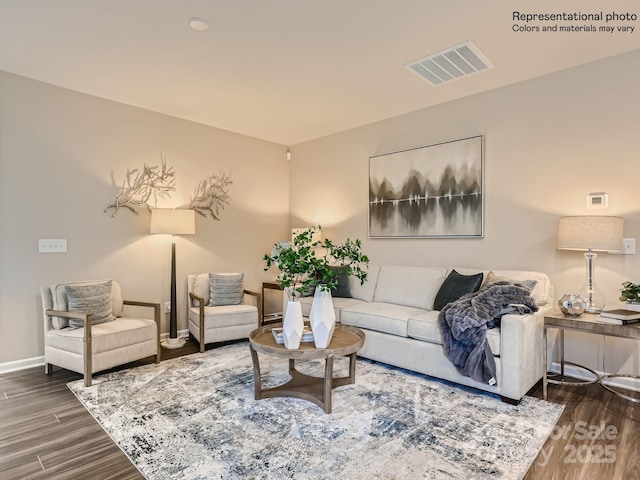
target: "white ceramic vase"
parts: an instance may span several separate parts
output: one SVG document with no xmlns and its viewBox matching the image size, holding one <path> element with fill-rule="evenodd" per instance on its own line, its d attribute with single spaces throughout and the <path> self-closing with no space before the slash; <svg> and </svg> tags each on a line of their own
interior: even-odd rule
<svg viewBox="0 0 640 480">
<path fill-rule="evenodd" d="M 330 291 L 317 287 L 315 291 L 309 318 L 316 348 L 325 348 L 330 344 L 335 328 L 336 319 Z"/>
<path fill-rule="evenodd" d="M 301 341 L 304 325 L 303 316 L 301 306 L 299 301 L 288 301 L 283 320 L 283 330 L 284 344 L 287 349 L 298 349 Z"/>
</svg>

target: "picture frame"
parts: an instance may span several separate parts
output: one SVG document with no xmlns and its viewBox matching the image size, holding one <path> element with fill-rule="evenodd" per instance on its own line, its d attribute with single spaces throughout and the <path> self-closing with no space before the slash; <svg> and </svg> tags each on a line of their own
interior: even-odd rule
<svg viewBox="0 0 640 480">
<path fill-rule="evenodd" d="M 484 238 L 484 137 L 479 135 L 370 157 L 369 168 L 368 238 Z"/>
</svg>

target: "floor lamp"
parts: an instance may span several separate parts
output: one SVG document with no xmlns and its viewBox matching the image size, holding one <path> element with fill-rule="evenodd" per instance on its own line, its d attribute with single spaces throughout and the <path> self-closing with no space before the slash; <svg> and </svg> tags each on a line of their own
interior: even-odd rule
<svg viewBox="0 0 640 480">
<path fill-rule="evenodd" d="M 587 305 L 585 311 L 589 313 L 599 313 L 603 309 L 605 304 L 604 299 L 596 285 L 594 277 L 595 261 L 597 257 L 596 251 L 613 252 L 622 250 L 623 234 L 623 218 L 608 216 L 569 216 L 560 218 L 558 236 L 558 249 L 585 251 L 587 277 L 585 285 L 579 293 L 582 295 Z"/>
<path fill-rule="evenodd" d="M 173 236 L 172 240 L 171 263 L 171 290 L 170 315 L 170 331 L 169 338 L 161 343 L 163 348 L 178 348 L 184 346 L 185 341 L 179 338 L 177 332 L 177 313 L 176 290 L 176 272 L 175 235 L 195 234 L 195 212 L 192 210 L 180 209 L 151 209 L 151 220 L 150 233 L 155 234 L 170 234 Z"/>
</svg>

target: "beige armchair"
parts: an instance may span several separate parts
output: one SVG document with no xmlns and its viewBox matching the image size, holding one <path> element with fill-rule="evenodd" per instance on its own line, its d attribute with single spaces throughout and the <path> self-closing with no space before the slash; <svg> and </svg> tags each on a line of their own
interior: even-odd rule
<svg viewBox="0 0 640 480">
<path fill-rule="evenodd" d="M 242 288 L 243 274 L 205 274 L 188 275 L 188 325 L 190 333 L 200 343 L 200 351 L 204 352 L 205 344 L 247 338 L 250 332 L 258 327 L 259 320 L 262 316 L 261 307 L 261 294 Z M 247 297 L 252 298 L 248 303 L 244 303 Z"/>
<path fill-rule="evenodd" d="M 123 300 L 118 281 L 103 281 L 77 282 L 40 287 L 44 318 L 45 373 L 50 374 L 54 365 L 83 374 L 85 387 L 91 386 L 92 374 L 104 370 L 149 356 L 155 356 L 156 363 L 160 363 L 160 304 L 144 302 Z M 148 307 L 153 309 L 153 319 L 125 315 L 124 306 Z"/>
</svg>

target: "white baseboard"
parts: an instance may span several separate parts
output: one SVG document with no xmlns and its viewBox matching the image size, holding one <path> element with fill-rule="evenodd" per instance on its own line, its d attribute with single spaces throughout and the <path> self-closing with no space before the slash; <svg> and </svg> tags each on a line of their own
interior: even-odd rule
<svg viewBox="0 0 640 480">
<path fill-rule="evenodd" d="M 640 391 L 640 379 L 625 377 L 621 377 L 608 380 L 606 382 L 609 386 L 627 389 L 635 391 Z M 572 365 L 565 364 L 565 375 L 567 375 L 582 380 L 591 380 L 592 376 L 583 370 Z M 560 364 L 557 362 L 553 362 L 551 369 L 554 373 L 560 373 Z M 600 376 L 604 375 L 602 371 L 595 370 Z"/>
<path fill-rule="evenodd" d="M 40 356 L 31 358 L 8 362 L 0 363 L 0 374 L 12 372 L 40 366 L 44 366 L 44 356 Z"/>
<path fill-rule="evenodd" d="M 31 358 L 8 362 L 0 363 L 0 374 L 18 371 L 30 368 L 44 366 L 44 356 L 40 356 Z M 189 329 L 178 331 L 178 337 L 189 338 Z M 164 333 L 160 335 L 162 340 L 169 338 L 169 333 Z"/>
</svg>

